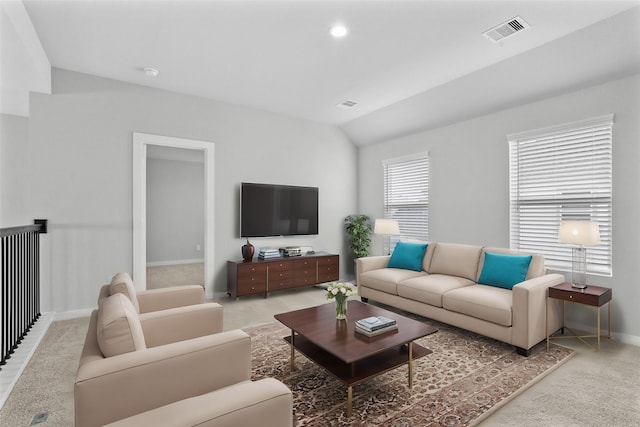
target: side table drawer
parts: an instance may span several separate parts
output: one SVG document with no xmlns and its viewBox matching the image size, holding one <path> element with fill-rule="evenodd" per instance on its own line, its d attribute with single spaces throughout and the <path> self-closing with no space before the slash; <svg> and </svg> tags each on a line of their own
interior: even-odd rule
<svg viewBox="0 0 640 427">
<path fill-rule="evenodd" d="M 601 294 L 583 293 L 578 290 L 569 290 L 557 289 L 552 286 L 549 290 L 549 297 L 552 298 L 584 304 L 598 307 L 611 300 L 611 292 Z"/>
</svg>

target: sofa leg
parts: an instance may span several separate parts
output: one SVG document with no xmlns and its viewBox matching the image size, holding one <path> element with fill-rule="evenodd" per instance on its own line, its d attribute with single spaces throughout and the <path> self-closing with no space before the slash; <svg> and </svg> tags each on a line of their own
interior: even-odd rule
<svg viewBox="0 0 640 427">
<path fill-rule="evenodd" d="M 363 303 L 367 303 L 368 302 L 368 298 L 362 297 L 361 296 L 361 300 Z"/>
<path fill-rule="evenodd" d="M 531 354 L 531 349 L 525 349 L 520 347 L 516 347 L 516 350 L 518 354 L 522 356 L 527 357 Z"/>
</svg>

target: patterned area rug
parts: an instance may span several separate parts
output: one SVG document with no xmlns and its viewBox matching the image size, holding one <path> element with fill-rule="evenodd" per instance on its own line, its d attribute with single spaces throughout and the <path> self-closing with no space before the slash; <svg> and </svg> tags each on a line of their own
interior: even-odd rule
<svg viewBox="0 0 640 427">
<path fill-rule="evenodd" d="M 276 322 L 244 330 L 252 336 L 253 380 L 269 377 L 277 378 L 293 390 L 295 426 L 466 426 L 474 424 L 518 394 L 520 390 L 533 384 L 573 355 L 573 350 L 553 345 L 547 354 L 545 342 L 538 344 L 528 358 L 517 355 L 513 346 L 437 322 L 420 318 L 437 328 L 439 332 L 416 341 L 434 352 L 415 361 L 413 388 L 409 390 L 406 365 L 359 384 L 353 388 L 353 414 L 346 418 L 346 385 L 296 351 L 296 370 L 292 373 L 289 368 L 290 348 L 282 338 L 290 334 L 290 330 Z"/>
</svg>

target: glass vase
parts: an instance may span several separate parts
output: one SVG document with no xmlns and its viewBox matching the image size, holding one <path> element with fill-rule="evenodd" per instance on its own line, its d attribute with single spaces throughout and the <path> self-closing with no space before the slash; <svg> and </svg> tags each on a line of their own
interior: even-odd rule
<svg viewBox="0 0 640 427">
<path fill-rule="evenodd" d="M 336 297 L 336 319 L 341 320 L 343 320 L 347 318 L 347 298 L 345 297 L 339 298 L 341 297 Z"/>
</svg>

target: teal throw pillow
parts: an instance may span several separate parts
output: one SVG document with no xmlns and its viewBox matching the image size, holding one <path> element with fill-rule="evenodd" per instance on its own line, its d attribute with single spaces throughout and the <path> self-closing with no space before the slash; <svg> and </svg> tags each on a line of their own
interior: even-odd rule
<svg viewBox="0 0 640 427">
<path fill-rule="evenodd" d="M 427 248 L 427 244 L 403 242 L 402 241 L 397 243 L 389 261 L 387 267 L 390 268 L 406 269 L 416 271 L 421 271 L 423 259 Z"/>
<path fill-rule="evenodd" d="M 531 255 L 519 255 L 501 254 L 485 252 L 484 262 L 481 274 L 478 283 L 512 290 L 513 286 L 525 280 L 532 257 Z"/>
</svg>

